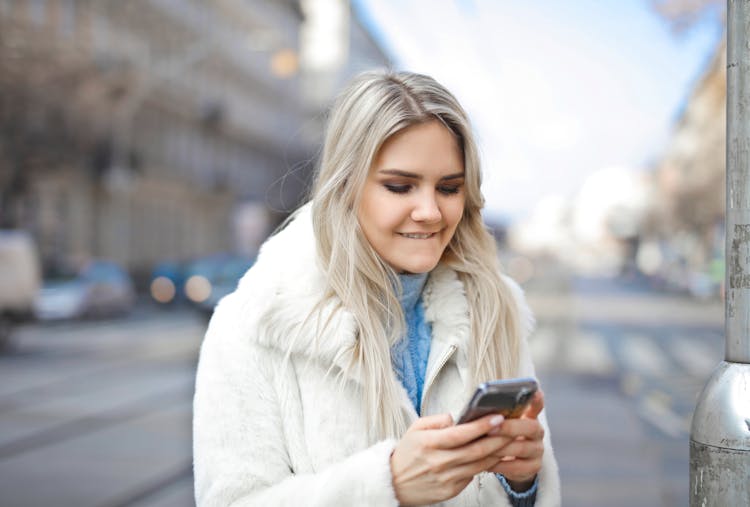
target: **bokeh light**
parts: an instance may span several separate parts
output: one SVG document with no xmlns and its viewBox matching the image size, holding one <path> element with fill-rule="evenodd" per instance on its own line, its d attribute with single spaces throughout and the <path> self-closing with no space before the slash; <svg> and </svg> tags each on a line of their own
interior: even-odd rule
<svg viewBox="0 0 750 507">
<path fill-rule="evenodd" d="M 174 283 L 168 278 L 164 276 L 158 276 L 150 283 L 150 292 L 153 299 L 160 303 L 165 304 L 170 302 L 175 298 L 176 290 Z"/>
<path fill-rule="evenodd" d="M 194 275 L 187 279 L 185 286 L 185 294 L 190 300 L 196 303 L 202 302 L 208 299 L 211 294 L 212 289 L 211 284 L 207 278 L 201 275 Z"/>
</svg>

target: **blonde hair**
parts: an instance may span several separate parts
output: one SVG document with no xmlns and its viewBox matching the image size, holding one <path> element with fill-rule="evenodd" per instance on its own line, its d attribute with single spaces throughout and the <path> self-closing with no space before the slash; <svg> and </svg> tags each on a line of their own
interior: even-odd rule
<svg viewBox="0 0 750 507">
<path fill-rule="evenodd" d="M 359 368 L 364 380 L 362 393 L 368 419 L 372 424 L 370 431 L 375 438 L 400 437 L 407 428 L 399 407 L 399 393 L 394 382 L 389 347 L 404 335 L 404 319 L 397 296 L 400 288 L 396 274 L 377 254 L 364 237 L 357 219 L 360 197 L 372 163 L 379 149 L 389 137 L 409 126 L 435 120 L 442 122 L 455 136 L 464 158 L 466 206 L 462 218 L 441 260 L 457 272 L 464 286 L 469 306 L 472 342 L 469 349 L 469 363 L 475 384 L 492 379 L 515 376 L 518 361 L 520 328 L 518 310 L 509 288 L 500 277 L 495 242 L 484 226 L 480 211 L 485 203 L 480 190 L 481 178 L 479 157 L 467 115 L 453 95 L 431 77 L 414 73 L 377 71 L 360 74 L 338 97 L 330 113 L 321 159 L 312 194 L 313 224 L 321 266 L 326 275 L 329 290 L 321 303 L 336 296 L 358 322 L 358 338 L 353 368 Z"/>
</svg>

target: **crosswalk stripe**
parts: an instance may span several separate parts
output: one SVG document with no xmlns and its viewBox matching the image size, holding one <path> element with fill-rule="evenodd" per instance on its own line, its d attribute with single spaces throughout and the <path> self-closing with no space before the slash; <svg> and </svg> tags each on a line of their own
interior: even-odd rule
<svg viewBox="0 0 750 507">
<path fill-rule="evenodd" d="M 690 428 L 690 422 L 689 417 L 685 418 L 681 417 L 672 410 L 664 400 L 669 398 L 663 395 L 663 393 L 654 392 L 643 398 L 638 406 L 638 411 L 639 415 L 664 433 L 675 438 L 689 434 Z"/>
<path fill-rule="evenodd" d="M 709 343 L 694 337 L 684 336 L 671 341 L 665 350 L 651 337 L 642 334 L 628 333 L 611 346 L 605 336 L 598 332 L 561 330 L 553 326 L 540 327 L 530 338 L 529 347 L 535 364 L 540 370 L 551 369 L 587 374 L 611 374 L 620 364 L 624 371 L 648 377 L 663 377 L 679 374 L 679 369 L 691 377 L 706 378 L 721 360 L 723 350 L 718 350 Z"/>
<path fill-rule="evenodd" d="M 710 346 L 706 343 L 690 338 L 683 337 L 672 342 L 670 346 L 670 351 L 673 356 L 689 373 L 697 377 L 708 377 L 709 375 L 722 359 L 723 347 L 719 349 Z"/>
<path fill-rule="evenodd" d="M 620 347 L 620 351 L 623 362 L 627 369 L 637 371 L 647 375 L 658 376 L 666 374 L 670 369 L 670 362 L 666 357 L 664 352 L 650 339 L 642 335 L 626 334 L 622 339 Z"/>
<path fill-rule="evenodd" d="M 559 332 L 552 328 L 540 328 L 534 333 L 529 342 L 530 351 L 536 367 L 543 369 L 551 366 L 559 348 L 560 336 Z"/>
<path fill-rule="evenodd" d="M 562 341 L 564 362 L 567 368 L 579 373 L 600 374 L 611 374 L 615 369 L 615 365 L 608 347 L 601 335 L 597 333 L 580 332 L 574 334 L 569 339 Z"/>
</svg>

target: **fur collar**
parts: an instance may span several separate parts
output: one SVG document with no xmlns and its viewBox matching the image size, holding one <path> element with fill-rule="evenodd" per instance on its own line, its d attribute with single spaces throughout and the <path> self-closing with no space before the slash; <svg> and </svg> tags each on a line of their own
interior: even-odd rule
<svg viewBox="0 0 750 507">
<path fill-rule="evenodd" d="M 265 347 L 309 358 L 350 371 L 355 381 L 361 378 L 358 370 L 347 367 L 353 363 L 358 332 L 354 315 L 334 302 L 329 302 L 322 312 L 310 314 L 326 287 L 323 273 L 319 266 L 312 226 L 311 206 L 309 202 L 299 210 L 287 226 L 264 243 L 255 264 L 241 279 L 235 297 L 239 298 L 240 324 L 243 328 L 243 335 Z M 465 368 L 470 335 L 469 309 L 463 285 L 455 271 L 440 264 L 431 272 L 423 293 L 426 320 L 432 325 L 433 338 L 432 349 L 455 346 L 457 352 L 455 358 L 460 370 Z M 521 302 L 520 289 L 507 278 L 522 310 L 523 320 L 530 323 L 530 311 Z M 319 329 L 327 325 L 325 340 L 315 340 Z"/>
</svg>

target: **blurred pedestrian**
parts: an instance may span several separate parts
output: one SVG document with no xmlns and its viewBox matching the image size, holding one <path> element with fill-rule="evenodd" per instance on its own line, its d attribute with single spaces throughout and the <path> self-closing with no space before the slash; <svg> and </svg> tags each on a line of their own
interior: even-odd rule
<svg viewBox="0 0 750 507">
<path fill-rule="evenodd" d="M 445 501 L 445 505 L 559 506 L 559 479 L 543 409 L 543 398 L 539 392 L 521 419 L 504 419 L 493 414 L 462 425 L 453 422 L 478 383 L 493 379 L 535 375 L 526 341 L 533 319 L 518 286 L 500 272 L 494 241 L 482 223 L 479 158 L 466 113 L 449 91 L 428 76 L 410 73 L 369 72 L 358 76 L 338 98 L 330 114 L 323 151 L 311 199 L 263 247 L 255 265 L 243 277 L 237 290 L 218 304 L 202 346 L 194 404 L 195 493 L 198 505 L 420 505 Z"/>
</svg>

